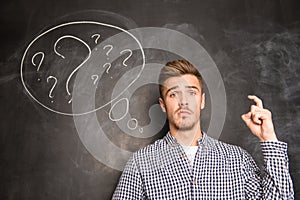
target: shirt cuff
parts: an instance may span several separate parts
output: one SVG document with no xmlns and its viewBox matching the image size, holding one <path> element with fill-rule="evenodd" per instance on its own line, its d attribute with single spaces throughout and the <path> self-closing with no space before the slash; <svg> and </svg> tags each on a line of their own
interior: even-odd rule
<svg viewBox="0 0 300 200">
<path fill-rule="evenodd" d="M 269 158 L 287 158 L 287 143 L 280 141 L 267 141 L 265 142 L 260 142 L 261 144 L 262 153 L 264 157 L 264 158 L 268 159 Z"/>
</svg>

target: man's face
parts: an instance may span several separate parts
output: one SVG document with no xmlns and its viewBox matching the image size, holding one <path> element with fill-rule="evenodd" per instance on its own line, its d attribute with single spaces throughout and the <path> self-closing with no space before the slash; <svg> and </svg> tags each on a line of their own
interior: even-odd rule
<svg viewBox="0 0 300 200">
<path fill-rule="evenodd" d="M 200 84 L 196 76 L 188 74 L 177 77 L 172 77 L 168 79 L 164 82 L 164 86 L 162 90 L 163 99 L 161 98 L 159 99 L 160 105 L 163 111 L 167 113 L 170 129 L 190 130 L 196 126 L 200 124 L 200 113 L 202 108 L 203 110 L 205 103 L 205 95 L 202 91 Z"/>
</svg>

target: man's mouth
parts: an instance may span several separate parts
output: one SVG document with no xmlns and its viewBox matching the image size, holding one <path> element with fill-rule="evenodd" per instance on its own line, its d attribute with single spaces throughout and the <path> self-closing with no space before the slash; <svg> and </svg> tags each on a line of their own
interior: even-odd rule
<svg viewBox="0 0 300 200">
<path fill-rule="evenodd" d="M 180 115 L 190 115 L 191 113 L 191 111 L 187 109 L 180 109 L 176 112 Z"/>
</svg>

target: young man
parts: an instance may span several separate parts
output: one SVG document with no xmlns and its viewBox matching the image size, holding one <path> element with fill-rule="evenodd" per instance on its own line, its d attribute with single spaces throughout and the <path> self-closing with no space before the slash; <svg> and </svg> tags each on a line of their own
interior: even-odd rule
<svg viewBox="0 0 300 200">
<path fill-rule="evenodd" d="M 278 141 L 275 134 L 270 111 L 264 108 L 261 100 L 255 96 L 247 96 L 256 103 L 247 114 L 242 115 L 242 118 L 252 133 L 260 139 L 265 164 L 263 176 L 250 155 L 240 147 L 223 143 L 210 137 L 201 131 L 200 116 L 205 104 L 205 97 L 202 86 L 202 77 L 196 68 L 186 60 L 179 60 L 167 63 L 162 69 L 159 80 L 161 97 L 159 101 L 161 108 L 167 115 L 170 130 L 164 138 L 134 153 L 127 163 L 112 199 L 231 199 L 294 199 L 294 193 L 288 167 L 287 144 L 283 142 Z"/>
</svg>

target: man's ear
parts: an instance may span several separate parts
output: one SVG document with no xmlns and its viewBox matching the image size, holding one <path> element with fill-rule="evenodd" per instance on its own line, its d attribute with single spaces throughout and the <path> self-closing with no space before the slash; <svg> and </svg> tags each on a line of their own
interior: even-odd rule
<svg viewBox="0 0 300 200">
<path fill-rule="evenodd" d="M 202 94 L 201 103 L 201 110 L 205 108 L 205 93 Z"/>
<path fill-rule="evenodd" d="M 163 112 L 166 112 L 165 104 L 163 99 L 161 98 L 159 98 L 159 103 L 161 108 Z"/>
</svg>

